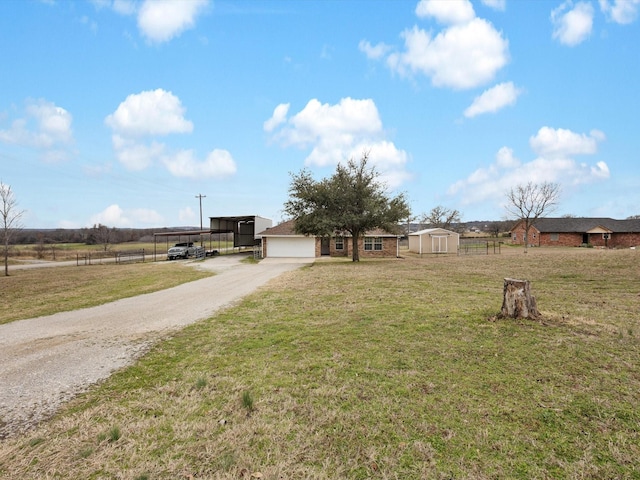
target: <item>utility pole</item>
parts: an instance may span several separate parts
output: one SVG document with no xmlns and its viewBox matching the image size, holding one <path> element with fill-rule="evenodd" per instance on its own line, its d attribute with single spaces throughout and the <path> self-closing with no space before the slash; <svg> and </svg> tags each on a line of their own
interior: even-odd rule
<svg viewBox="0 0 640 480">
<path fill-rule="evenodd" d="M 206 195 L 199 194 L 194 197 L 199 199 L 200 215 L 200 230 L 201 232 L 203 228 L 202 219 L 202 198 L 206 198 Z M 200 233 L 201 246 L 203 245 L 202 234 Z"/>
</svg>

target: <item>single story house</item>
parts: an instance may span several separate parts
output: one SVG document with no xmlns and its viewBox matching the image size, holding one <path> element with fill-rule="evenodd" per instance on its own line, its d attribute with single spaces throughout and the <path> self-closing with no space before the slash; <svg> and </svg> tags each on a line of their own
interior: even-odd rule
<svg viewBox="0 0 640 480">
<path fill-rule="evenodd" d="M 430 228 L 408 234 L 409 247 L 409 251 L 420 254 L 427 253 L 453 253 L 457 254 L 459 245 L 459 234 L 453 231 L 441 228 Z"/>
<path fill-rule="evenodd" d="M 560 218 L 540 218 L 530 228 L 527 243 L 532 246 L 588 246 L 611 248 L 627 248 L 640 246 L 640 219 L 619 220 L 608 218 L 564 217 Z M 524 221 L 520 219 L 510 231 L 512 243 L 524 245 L 525 240 Z"/>
<path fill-rule="evenodd" d="M 352 257 L 352 239 L 350 235 L 335 235 L 331 237 L 323 237 L 299 234 L 295 232 L 295 220 L 289 220 L 267 229 L 257 234 L 261 239 L 262 258 L 281 257 L 314 258 L 323 256 L 340 257 Z M 398 257 L 399 239 L 397 235 L 377 229 L 366 233 L 364 237 L 358 240 L 359 258 L 392 257 Z"/>
</svg>

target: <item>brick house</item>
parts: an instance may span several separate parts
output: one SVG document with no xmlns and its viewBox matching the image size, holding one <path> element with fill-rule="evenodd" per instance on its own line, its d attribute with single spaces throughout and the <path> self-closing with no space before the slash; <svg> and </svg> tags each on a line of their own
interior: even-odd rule
<svg viewBox="0 0 640 480">
<path fill-rule="evenodd" d="M 262 257 L 287 257 L 312 258 L 324 256 L 339 257 L 350 257 L 352 253 L 352 239 L 350 235 L 336 235 L 329 237 L 321 237 L 299 234 L 294 231 L 295 221 L 289 220 L 260 232 L 257 236 L 261 238 Z M 399 236 L 378 229 L 366 232 L 365 237 L 358 239 L 359 258 L 398 257 Z"/>
<path fill-rule="evenodd" d="M 532 246 L 583 246 L 587 245 L 596 247 L 617 248 L 627 248 L 640 246 L 640 219 L 619 220 L 608 218 L 566 218 L 542 218 L 537 220 L 534 225 L 530 227 L 528 244 Z M 525 236 L 524 227 L 524 221 L 521 220 L 514 225 L 510 232 L 512 243 L 523 245 Z"/>
</svg>

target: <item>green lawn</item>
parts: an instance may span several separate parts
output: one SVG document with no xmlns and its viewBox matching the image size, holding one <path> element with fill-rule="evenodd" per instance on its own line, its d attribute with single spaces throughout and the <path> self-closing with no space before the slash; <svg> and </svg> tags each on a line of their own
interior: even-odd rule
<svg viewBox="0 0 640 480">
<path fill-rule="evenodd" d="M 14 478 L 94 478 L 169 479 L 179 478 L 352 479 L 378 478 L 419 479 L 613 479 L 640 478 L 640 256 L 636 251 L 556 250 L 532 249 L 526 256 L 521 251 L 500 255 L 466 257 L 444 256 L 359 262 L 329 261 L 286 274 L 235 307 L 188 328 L 157 347 L 134 366 L 121 372 L 72 403 L 55 419 L 23 437 L 0 443 L 0 474 Z M 537 322 L 498 319 L 504 277 L 529 278 L 544 320 Z"/>
<path fill-rule="evenodd" d="M 0 324 L 18 320 L 94 306 L 118 299 L 153 292 L 212 275 L 213 273 L 187 267 L 181 263 L 165 262 L 155 262 L 124 264 L 100 264 L 84 266 L 71 266 L 12 270 L 9 277 L 0 277 Z"/>
</svg>

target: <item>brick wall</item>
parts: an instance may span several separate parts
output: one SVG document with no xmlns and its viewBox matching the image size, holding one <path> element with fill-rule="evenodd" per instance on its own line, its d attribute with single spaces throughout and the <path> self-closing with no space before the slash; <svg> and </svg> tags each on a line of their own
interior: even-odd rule
<svg viewBox="0 0 640 480">
<path fill-rule="evenodd" d="M 397 257 L 397 239 L 394 237 L 382 237 L 382 250 L 364 250 L 364 238 L 358 239 L 358 244 L 359 256 L 362 258 L 372 258 L 393 257 Z M 331 238 L 330 249 L 330 257 L 348 257 L 352 256 L 352 251 L 353 239 L 350 237 L 344 237 L 343 250 L 337 250 L 335 247 L 335 238 Z M 316 243 L 316 249 L 318 249 L 319 243 Z"/>
<path fill-rule="evenodd" d="M 372 258 L 393 257 L 397 257 L 397 239 L 394 237 L 382 237 L 382 250 L 364 250 L 364 239 L 360 238 L 358 241 L 359 254 L 361 258 Z"/>
<path fill-rule="evenodd" d="M 535 245 L 546 246 L 581 246 L 583 238 L 582 234 L 576 233 L 561 233 L 557 234 L 557 240 L 552 240 L 552 234 L 544 233 L 539 236 L 538 242 L 535 243 Z"/>
<path fill-rule="evenodd" d="M 555 235 L 548 233 L 540 233 L 535 227 L 531 227 L 529 231 L 529 239 L 528 244 L 538 246 L 573 246 L 577 247 L 583 245 L 584 237 L 582 233 L 559 233 Z M 640 233 L 616 233 L 610 234 L 610 238 L 606 242 L 601 233 L 588 234 L 588 243 L 595 247 L 605 247 L 605 243 L 608 248 L 628 248 L 634 246 L 640 246 Z M 513 244 L 523 245 L 524 232 L 524 228 L 520 226 L 512 232 L 511 240 Z M 552 237 L 557 237 L 557 240 L 552 240 Z M 514 234 L 517 236 L 514 241 Z"/>
<path fill-rule="evenodd" d="M 636 247 L 640 246 L 640 233 L 617 233 L 612 235 L 608 242 L 608 246 L 612 248 L 628 248 L 634 246 Z"/>
<path fill-rule="evenodd" d="M 511 232 L 511 240 L 513 244 L 524 245 L 524 236 L 525 230 L 523 224 L 524 223 L 520 223 L 516 229 Z M 529 227 L 529 236 L 528 245 L 538 245 L 539 240 L 539 231 L 534 227 Z M 513 238 L 515 234 L 515 239 Z"/>
<path fill-rule="evenodd" d="M 335 237 L 332 236 L 330 246 L 330 257 L 345 257 L 350 256 L 350 252 L 352 251 L 352 237 L 343 237 L 343 249 L 340 250 L 336 249 Z"/>
</svg>

